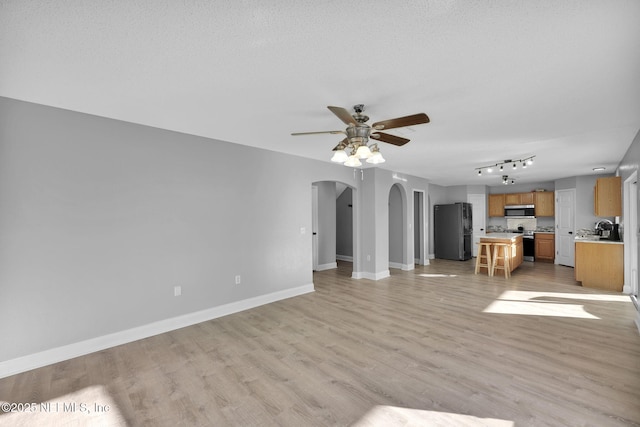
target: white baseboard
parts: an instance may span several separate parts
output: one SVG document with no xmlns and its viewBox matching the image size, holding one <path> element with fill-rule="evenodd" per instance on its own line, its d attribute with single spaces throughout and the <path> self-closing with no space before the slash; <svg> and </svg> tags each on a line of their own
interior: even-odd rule
<svg viewBox="0 0 640 427">
<path fill-rule="evenodd" d="M 331 262 L 333 263 L 322 264 L 318 265 L 315 271 L 323 271 L 337 268 L 337 262 Z"/>
<path fill-rule="evenodd" d="M 353 262 L 353 258 L 352 256 L 344 255 L 336 255 L 336 259 L 341 261 L 352 262 Z"/>
<path fill-rule="evenodd" d="M 390 273 L 388 269 L 384 271 L 376 273 L 364 272 L 353 272 L 352 274 L 352 278 L 355 279 L 359 279 L 378 280 L 390 277 Z"/>
<path fill-rule="evenodd" d="M 640 311 L 637 311 L 637 313 L 635 321 L 636 325 L 638 329 L 639 334 L 640 332 Z"/>
<path fill-rule="evenodd" d="M 405 264 L 393 262 L 389 262 L 389 268 L 401 269 L 401 270 L 405 271 L 409 271 L 414 269 L 415 268 L 415 264 Z"/>
<path fill-rule="evenodd" d="M 429 254 L 428 257 L 428 259 L 435 259 L 435 254 Z"/>
<path fill-rule="evenodd" d="M 155 322 L 145 325 L 63 346 L 5 361 L 0 362 L 0 378 L 2 378 L 55 363 L 145 338 L 232 314 L 263 305 L 312 292 L 314 292 L 314 284 L 310 284 L 301 286 L 251 298 Z"/>
</svg>

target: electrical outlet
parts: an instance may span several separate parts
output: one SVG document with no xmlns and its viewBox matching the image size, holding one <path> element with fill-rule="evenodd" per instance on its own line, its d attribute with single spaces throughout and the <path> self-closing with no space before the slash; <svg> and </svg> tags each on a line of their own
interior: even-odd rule
<svg viewBox="0 0 640 427">
<path fill-rule="evenodd" d="M 176 297 L 181 295 L 181 286 L 174 286 L 174 296 L 176 296 Z"/>
<path fill-rule="evenodd" d="M 371 261 L 371 255 L 368 254 L 367 257 L 367 261 Z"/>
<path fill-rule="evenodd" d="M 241 277 L 240 275 L 236 275 L 235 278 L 235 284 L 237 285 L 241 283 Z"/>
</svg>

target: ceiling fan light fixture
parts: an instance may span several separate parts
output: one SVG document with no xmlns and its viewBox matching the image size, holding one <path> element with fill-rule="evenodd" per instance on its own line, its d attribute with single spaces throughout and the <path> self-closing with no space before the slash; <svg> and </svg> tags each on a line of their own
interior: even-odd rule
<svg viewBox="0 0 640 427">
<path fill-rule="evenodd" d="M 374 164 L 380 164 L 385 162 L 386 161 L 383 157 L 376 144 L 372 149 L 372 154 L 366 161 L 367 163 Z"/>
<path fill-rule="evenodd" d="M 345 163 L 349 158 L 349 157 L 345 151 L 346 150 L 340 149 L 342 150 L 336 150 L 332 158 L 331 159 L 332 162 L 341 163 Z"/>
<path fill-rule="evenodd" d="M 348 159 L 344 164 L 345 166 L 352 167 L 358 167 L 362 165 L 362 164 L 356 155 L 350 155 Z"/>
<path fill-rule="evenodd" d="M 358 147 L 355 154 L 358 158 L 363 159 L 367 159 L 371 157 L 372 155 L 371 149 L 365 144 L 358 146 Z"/>
<path fill-rule="evenodd" d="M 295 132 L 290 135 L 340 134 L 347 135 L 333 150 L 335 152 L 331 159 L 332 162 L 341 163 L 350 167 L 363 165 L 359 159 L 366 159 L 371 164 L 377 164 L 385 162 L 375 142 L 369 148 L 368 143 L 370 138 L 396 146 L 403 146 L 411 140 L 396 135 L 380 132 L 371 133 L 371 130 L 392 129 L 429 123 L 431 119 L 424 113 L 420 113 L 377 122 L 371 125 L 365 124 L 370 118 L 364 114 L 364 104 L 358 104 L 353 106 L 355 114 L 351 114 L 345 108 L 334 106 L 326 106 L 330 111 L 347 126 L 344 130 L 321 131 L 311 132 Z M 348 148 L 350 153 L 345 152 Z"/>
</svg>

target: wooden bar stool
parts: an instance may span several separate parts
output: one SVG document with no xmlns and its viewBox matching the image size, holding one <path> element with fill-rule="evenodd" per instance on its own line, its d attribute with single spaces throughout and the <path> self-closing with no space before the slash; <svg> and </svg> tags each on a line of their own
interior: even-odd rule
<svg viewBox="0 0 640 427">
<path fill-rule="evenodd" d="M 491 275 L 495 275 L 495 271 L 500 269 L 504 270 L 505 278 L 509 278 L 511 276 L 510 272 L 509 251 L 511 245 L 504 243 L 496 243 L 494 245 L 493 262 L 491 270 L 493 271 Z M 499 266 L 498 261 L 503 259 L 503 264 Z"/>
<path fill-rule="evenodd" d="M 487 267 L 487 273 L 489 276 L 493 276 L 492 266 L 491 247 L 491 243 L 483 242 L 478 242 L 478 252 L 476 260 L 475 273 L 477 275 L 481 267 Z M 484 263 L 482 262 L 484 257 Z"/>
</svg>

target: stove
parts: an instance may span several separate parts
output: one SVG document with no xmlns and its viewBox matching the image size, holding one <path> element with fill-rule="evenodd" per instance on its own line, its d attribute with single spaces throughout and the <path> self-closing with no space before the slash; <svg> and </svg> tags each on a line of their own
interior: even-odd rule
<svg viewBox="0 0 640 427">
<path fill-rule="evenodd" d="M 534 230 L 507 230 L 508 232 L 522 234 L 523 236 L 523 260 L 532 262 L 535 261 L 535 253 Z"/>
</svg>

